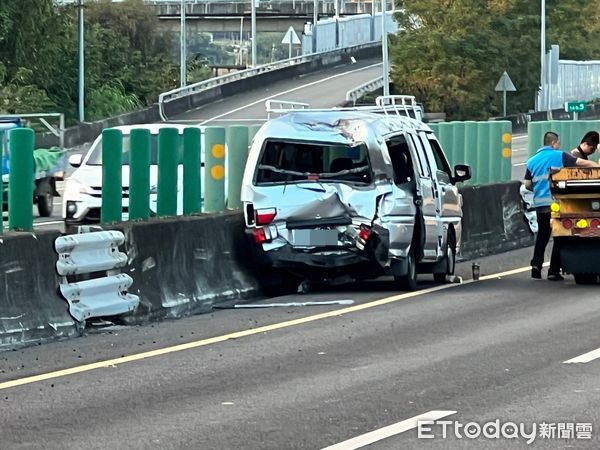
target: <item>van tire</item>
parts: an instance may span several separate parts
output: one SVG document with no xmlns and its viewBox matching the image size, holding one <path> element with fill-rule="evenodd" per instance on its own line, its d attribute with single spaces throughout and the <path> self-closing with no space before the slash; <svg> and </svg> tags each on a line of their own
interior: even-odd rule
<svg viewBox="0 0 600 450">
<path fill-rule="evenodd" d="M 407 274 L 400 276 L 395 276 L 394 278 L 395 282 L 400 290 L 409 291 L 413 291 L 417 289 L 417 265 L 415 257 L 415 248 L 411 244 L 411 248 L 407 256 Z"/>
<path fill-rule="evenodd" d="M 445 271 L 441 273 L 433 273 L 434 281 L 438 283 L 445 283 L 447 279 L 447 276 L 451 276 L 455 274 L 456 258 L 456 240 L 453 229 L 449 229 L 448 232 L 446 248 L 445 252 L 446 256 L 444 257 L 445 263 Z"/>
<path fill-rule="evenodd" d="M 47 192 L 41 195 L 37 195 L 37 200 L 36 198 L 38 212 L 40 217 L 51 217 L 53 212 L 53 195 L 51 192 Z"/>
</svg>

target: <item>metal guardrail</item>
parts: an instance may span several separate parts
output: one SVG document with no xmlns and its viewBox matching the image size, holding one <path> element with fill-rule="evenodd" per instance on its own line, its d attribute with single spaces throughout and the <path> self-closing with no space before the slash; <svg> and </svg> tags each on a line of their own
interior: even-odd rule
<svg viewBox="0 0 600 450">
<path fill-rule="evenodd" d="M 352 101 L 353 105 L 355 105 L 358 99 L 365 95 L 373 92 L 378 89 L 383 87 L 383 75 L 372 80 L 366 82 L 362 84 L 351 90 L 347 91 L 346 96 L 346 101 Z"/>
<path fill-rule="evenodd" d="M 380 44 L 379 40 L 366 43 L 351 47 L 329 51 L 304 55 L 272 63 L 261 65 L 256 67 L 227 74 L 162 93 L 159 95 L 158 104 L 160 117 L 164 122 L 169 120 L 166 115 L 164 109 L 164 104 L 183 97 L 196 94 L 219 86 L 255 76 L 264 73 L 271 72 L 307 62 L 349 50 L 358 50 L 364 48 L 368 48 Z"/>
<path fill-rule="evenodd" d="M 108 274 L 104 277 L 69 283 L 66 276 L 103 271 L 111 272 L 126 265 L 127 261 L 127 254 L 118 251 L 118 247 L 124 243 L 125 239 L 123 233 L 116 231 L 100 231 L 58 237 L 55 242 L 55 249 L 59 256 L 56 266 L 57 272 L 62 278 L 59 289 L 63 297 L 68 303 L 71 316 L 80 322 L 93 317 L 111 316 L 123 314 L 134 310 L 139 305 L 139 298 L 127 292 L 128 288 L 132 285 L 133 280 L 128 274 L 116 273 Z"/>
<path fill-rule="evenodd" d="M 2 117 L 7 118 L 16 118 L 25 119 L 30 122 L 36 119 L 38 119 L 40 123 L 59 139 L 60 147 L 64 147 L 65 120 L 63 113 L 29 113 L 27 114 L 1 114 Z M 49 123 L 46 119 L 55 119 L 58 118 L 58 128 Z"/>
</svg>

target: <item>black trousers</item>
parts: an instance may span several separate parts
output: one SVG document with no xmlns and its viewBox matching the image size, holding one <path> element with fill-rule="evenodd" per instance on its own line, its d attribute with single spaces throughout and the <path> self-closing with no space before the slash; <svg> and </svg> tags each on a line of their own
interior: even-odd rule
<svg viewBox="0 0 600 450">
<path fill-rule="evenodd" d="M 551 215 L 550 211 L 544 210 L 540 211 L 536 211 L 538 227 L 538 232 L 536 238 L 533 258 L 531 261 L 531 265 L 541 268 L 544 261 L 545 250 L 551 235 Z M 551 274 L 559 274 L 561 267 L 560 255 L 558 242 L 555 241 L 551 253 L 550 267 L 548 273 Z"/>
</svg>

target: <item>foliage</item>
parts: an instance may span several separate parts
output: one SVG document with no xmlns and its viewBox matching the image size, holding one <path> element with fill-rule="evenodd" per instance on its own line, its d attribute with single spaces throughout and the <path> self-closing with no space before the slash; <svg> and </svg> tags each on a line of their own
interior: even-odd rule
<svg viewBox="0 0 600 450">
<path fill-rule="evenodd" d="M 178 85 L 178 65 L 171 60 L 171 40 L 158 32 L 156 14 L 140 0 L 127 0 L 117 3 L 105 0 L 85 2 L 85 84 L 87 121 L 114 115 L 155 102 L 159 93 Z M 69 122 L 73 122 L 76 116 L 78 97 L 78 30 L 77 7 L 70 5 L 59 6 L 52 0 L 0 0 L 0 108 L 0 112 L 64 112 Z"/>
<path fill-rule="evenodd" d="M 518 91 L 509 95 L 509 112 L 526 111 L 532 108 L 539 83 L 540 25 L 539 3 L 528 0 L 402 0 L 396 3 L 399 11 L 396 15 L 401 31 L 391 37 L 390 52 L 393 66 L 392 77 L 394 88 L 397 92 L 415 94 L 419 100 L 424 102 L 427 110 L 445 111 L 450 119 L 485 119 L 502 111 L 502 94 L 493 91 L 503 71 L 507 70 Z M 548 25 L 547 44 L 558 43 L 561 47 L 561 58 L 596 59 L 600 56 L 600 42 L 588 38 L 598 27 L 598 7 L 585 0 L 549 0 L 547 7 Z"/>
</svg>

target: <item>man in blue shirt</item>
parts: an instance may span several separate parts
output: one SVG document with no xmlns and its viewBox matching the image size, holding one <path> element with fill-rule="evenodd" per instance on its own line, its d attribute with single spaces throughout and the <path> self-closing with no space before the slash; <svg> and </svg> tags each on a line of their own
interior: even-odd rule
<svg viewBox="0 0 600 450">
<path fill-rule="evenodd" d="M 535 155 L 528 160 L 524 184 L 528 190 L 533 190 L 534 196 L 534 204 L 536 212 L 538 227 L 533 257 L 531 261 L 531 278 L 541 279 L 541 270 L 544 258 L 545 249 L 551 235 L 551 219 L 550 206 L 554 200 L 550 192 L 549 173 L 550 169 L 559 169 L 565 167 L 598 167 L 598 164 L 592 161 L 574 157 L 570 154 L 560 151 L 560 140 L 558 134 L 553 132 L 547 132 L 544 136 L 544 146 L 537 151 Z M 564 280 L 561 274 L 561 265 L 559 251 L 555 242 L 553 246 L 547 280 L 556 281 Z"/>
</svg>

